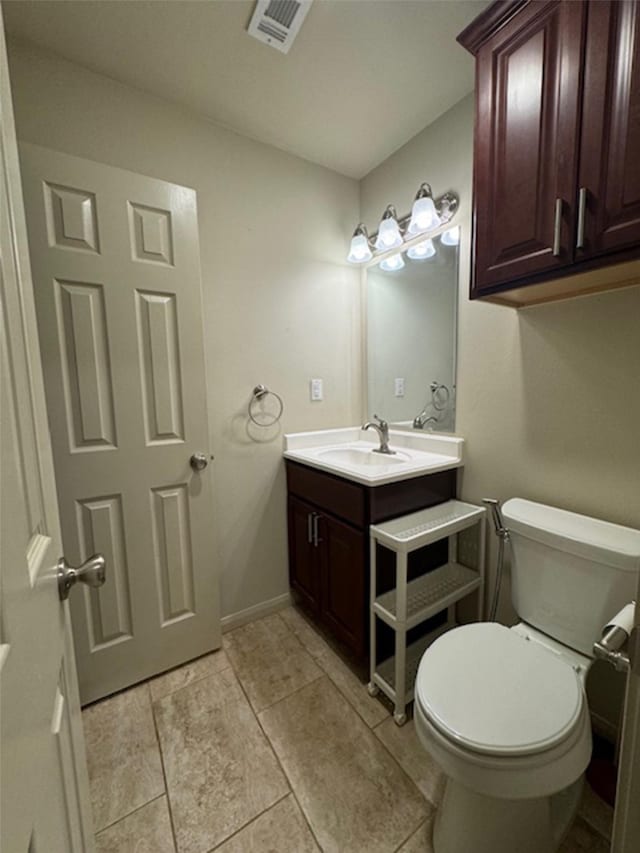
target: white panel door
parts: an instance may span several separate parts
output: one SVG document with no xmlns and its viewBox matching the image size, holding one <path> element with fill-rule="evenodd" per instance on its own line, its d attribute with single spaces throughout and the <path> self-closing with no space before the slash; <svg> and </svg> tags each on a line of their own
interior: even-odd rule
<svg viewBox="0 0 640 853">
<path fill-rule="evenodd" d="M 65 552 L 70 562 L 81 561 L 97 550 L 104 555 L 110 568 L 105 586 L 98 590 L 87 589 L 71 603 L 81 696 L 85 704 L 220 646 L 221 638 L 214 550 L 211 467 L 195 472 L 189 462 L 193 453 L 209 454 L 196 198 L 194 190 L 34 146 L 19 146 L 39 330 Z"/>
<path fill-rule="evenodd" d="M 2 22 L 0 13 L 0 526 L 0 850 L 4 853 L 94 853 L 88 793 L 88 782 L 68 610 L 58 599 L 56 564 L 61 554 L 61 539 L 44 396 L 30 270 Z"/>
</svg>

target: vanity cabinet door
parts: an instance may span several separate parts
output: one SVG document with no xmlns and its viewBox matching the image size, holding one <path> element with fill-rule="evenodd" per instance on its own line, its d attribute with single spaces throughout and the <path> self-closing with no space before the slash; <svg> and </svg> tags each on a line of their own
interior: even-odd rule
<svg viewBox="0 0 640 853">
<path fill-rule="evenodd" d="M 577 259 L 584 259 L 640 245 L 640 2 L 601 0 L 590 4 L 586 48 L 584 98 L 578 197 L 575 204 L 584 206 L 584 240 L 578 239 Z"/>
<path fill-rule="evenodd" d="M 477 101 L 474 186 L 475 272 L 471 296 L 479 296 L 484 289 L 539 273 L 559 269 L 573 262 L 575 217 L 574 200 L 579 129 L 580 71 L 586 4 L 553 0 L 528 4 L 479 48 L 477 55 Z"/>
<path fill-rule="evenodd" d="M 365 558 L 367 546 L 367 538 L 364 531 L 355 529 L 332 516 L 322 514 L 318 520 L 318 546 L 320 561 L 322 618 L 333 634 L 357 657 L 365 656 L 367 644 L 365 609 L 367 605 L 366 574 L 368 570 Z"/>
<path fill-rule="evenodd" d="M 318 549 L 314 546 L 313 527 L 317 512 L 308 504 L 291 495 L 288 500 L 289 571 L 291 587 L 298 593 L 306 607 L 313 612 L 318 612 L 320 604 L 320 583 Z"/>
</svg>

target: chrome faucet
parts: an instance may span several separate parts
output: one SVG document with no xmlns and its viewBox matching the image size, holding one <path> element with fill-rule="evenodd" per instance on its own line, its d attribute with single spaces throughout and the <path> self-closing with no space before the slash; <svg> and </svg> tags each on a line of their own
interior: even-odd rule
<svg viewBox="0 0 640 853">
<path fill-rule="evenodd" d="M 426 417 L 424 409 L 420 414 L 415 417 L 413 423 L 413 429 L 423 429 L 430 423 L 438 424 L 437 418 L 433 416 Z"/>
<path fill-rule="evenodd" d="M 389 430 L 388 423 L 374 414 L 374 418 L 379 422 L 375 423 L 372 421 L 366 422 L 362 427 L 363 430 L 367 430 L 371 428 L 375 429 L 379 436 L 380 440 L 380 448 L 374 448 L 374 452 L 385 454 L 395 454 L 395 451 L 389 448 Z"/>
</svg>

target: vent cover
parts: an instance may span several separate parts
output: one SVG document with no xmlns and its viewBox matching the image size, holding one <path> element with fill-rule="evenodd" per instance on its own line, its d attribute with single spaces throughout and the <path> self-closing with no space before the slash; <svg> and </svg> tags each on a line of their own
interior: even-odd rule
<svg viewBox="0 0 640 853">
<path fill-rule="evenodd" d="M 252 17 L 248 27 L 248 34 L 284 53 L 288 52 L 309 10 L 312 0 L 258 0 Z"/>
</svg>

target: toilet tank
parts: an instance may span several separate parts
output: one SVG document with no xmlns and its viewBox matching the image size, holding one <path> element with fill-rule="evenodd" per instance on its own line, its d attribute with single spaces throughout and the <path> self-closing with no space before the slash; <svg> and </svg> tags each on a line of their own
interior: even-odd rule
<svg viewBox="0 0 640 853">
<path fill-rule="evenodd" d="M 522 620 L 564 644 L 591 657 L 593 642 L 600 638 L 602 629 L 623 606 L 636 598 L 638 573 L 640 569 L 640 531 L 518 498 L 507 500 L 501 509 L 510 535 L 511 557 L 512 599 L 515 609 Z"/>
</svg>

